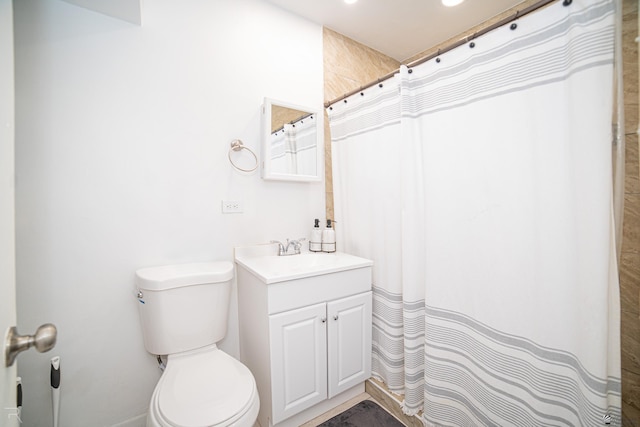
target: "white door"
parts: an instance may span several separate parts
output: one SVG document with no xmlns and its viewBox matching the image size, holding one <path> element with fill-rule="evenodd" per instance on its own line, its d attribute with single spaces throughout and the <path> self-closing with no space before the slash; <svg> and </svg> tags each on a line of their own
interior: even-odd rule
<svg viewBox="0 0 640 427">
<path fill-rule="evenodd" d="M 372 304 L 372 292 L 367 292 L 327 303 L 328 325 L 328 397 L 331 398 L 348 389 L 367 380 L 371 375 Z"/>
<path fill-rule="evenodd" d="M 5 368 L 4 357 L 4 346 L 6 331 L 16 323 L 15 284 L 14 216 L 14 89 L 13 66 L 14 62 L 13 49 L 13 23 L 12 0 L 0 0 L 0 336 L 3 340 L 0 346 L 0 419 L 0 425 L 10 427 L 18 426 L 18 422 L 14 411 L 8 408 L 16 408 L 16 364 L 9 368 Z"/>
<path fill-rule="evenodd" d="M 271 337 L 271 359 L 272 409 L 273 425 L 326 399 L 327 395 L 326 310 L 326 303 L 322 303 L 269 316 L 269 328 Z"/>
</svg>

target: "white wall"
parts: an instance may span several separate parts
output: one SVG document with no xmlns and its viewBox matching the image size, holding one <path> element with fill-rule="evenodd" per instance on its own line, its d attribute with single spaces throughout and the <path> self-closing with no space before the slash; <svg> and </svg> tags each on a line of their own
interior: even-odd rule
<svg viewBox="0 0 640 427">
<path fill-rule="evenodd" d="M 53 322 L 60 328 L 57 348 L 46 354 L 24 353 L 19 366 L 25 388 L 24 426 L 51 426 L 51 407 L 48 381 L 49 358 L 60 354 L 62 367 L 62 403 L 60 425 L 67 427 L 82 426 L 137 425 L 144 420 L 125 422 L 144 413 L 160 372 L 143 345 L 133 290 L 135 269 L 161 264 L 211 260 L 231 260 L 234 245 L 307 235 L 314 217 L 324 217 L 324 183 L 263 182 L 258 172 L 248 175 L 234 171 L 226 158 L 230 140 L 240 138 L 252 149 L 259 150 L 260 105 L 264 96 L 322 108 L 322 29 L 259 0 L 145 0 L 142 28 L 56 0 L 22 0 L 15 2 L 16 85 L 17 263 L 19 330 L 32 333 L 40 323 Z M 236 306 L 233 302 L 228 336 L 220 347 L 237 357 L 238 350 Z M 221 199 L 243 200 L 244 214 L 221 214 Z"/>
</svg>

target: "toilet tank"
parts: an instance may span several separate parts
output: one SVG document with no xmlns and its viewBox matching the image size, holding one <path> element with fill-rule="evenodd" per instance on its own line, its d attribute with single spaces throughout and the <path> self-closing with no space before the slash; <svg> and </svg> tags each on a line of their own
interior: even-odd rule
<svg viewBox="0 0 640 427">
<path fill-rule="evenodd" d="M 213 344 L 221 340 L 226 335 L 228 314 L 234 265 L 230 262 L 222 262 L 194 263 L 145 268 L 136 271 L 136 282 L 139 311 L 145 346 L 148 352 L 158 355 L 167 355 L 191 350 Z"/>
</svg>

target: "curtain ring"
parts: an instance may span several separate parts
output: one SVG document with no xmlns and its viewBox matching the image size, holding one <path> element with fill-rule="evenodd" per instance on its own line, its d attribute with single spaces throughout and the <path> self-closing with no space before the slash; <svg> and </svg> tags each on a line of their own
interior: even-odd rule
<svg viewBox="0 0 640 427">
<path fill-rule="evenodd" d="M 237 139 L 231 142 L 229 151 L 228 156 L 230 162 L 233 167 L 238 170 L 244 172 L 251 172 L 257 169 L 259 163 L 256 154 L 249 148 L 245 146 L 241 140 Z M 253 156 L 255 161 L 255 165 L 253 168 L 249 169 L 242 168 L 236 165 L 233 161 L 231 157 L 232 150 L 236 152 L 244 149 L 247 150 Z"/>
</svg>

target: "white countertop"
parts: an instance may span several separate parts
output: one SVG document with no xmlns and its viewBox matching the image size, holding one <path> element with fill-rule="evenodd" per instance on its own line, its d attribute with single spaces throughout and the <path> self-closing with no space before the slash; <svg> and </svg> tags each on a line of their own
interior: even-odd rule
<svg viewBox="0 0 640 427">
<path fill-rule="evenodd" d="M 261 279 L 264 283 L 269 284 L 298 279 L 306 277 L 315 276 L 358 268 L 369 267 L 373 265 L 373 261 L 341 252 L 327 253 L 304 252 L 296 255 L 277 256 L 277 244 L 259 245 L 235 248 L 235 262 Z"/>
</svg>

